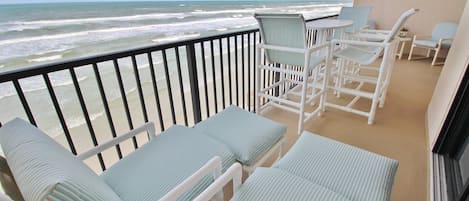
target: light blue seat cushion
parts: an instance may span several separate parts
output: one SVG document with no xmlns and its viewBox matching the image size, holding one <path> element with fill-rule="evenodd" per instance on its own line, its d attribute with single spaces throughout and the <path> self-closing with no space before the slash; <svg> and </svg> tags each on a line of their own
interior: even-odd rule
<svg viewBox="0 0 469 201">
<path fill-rule="evenodd" d="M 394 179 L 398 165 L 397 161 L 345 144 L 330 139 L 306 132 L 304 132 L 295 144 L 283 158 L 278 162 L 277 167 L 283 170 L 304 178 L 324 187 L 341 194 L 352 201 L 389 201 Z"/>
<path fill-rule="evenodd" d="M 256 201 L 285 201 L 289 200 L 302 201 L 350 201 L 341 195 L 319 185 L 313 183 L 305 179 L 276 168 L 257 168 L 233 197 L 230 201 L 245 201 L 249 200 Z"/>
<path fill-rule="evenodd" d="M 224 146 L 212 139 L 199 133 L 194 129 L 181 126 L 173 126 L 161 134 L 151 141 L 130 154 L 101 174 L 101 176 L 114 190 L 124 201 L 152 201 L 157 200 L 162 197 L 173 188 L 195 172 L 213 157 L 219 155 L 222 159 L 222 163 L 225 168 L 234 163 L 235 159 L 231 152 Z M 207 177 L 191 190 L 183 195 L 179 200 L 190 200 L 197 195 L 213 181 Z"/>
<path fill-rule="evenodd" d="M 30 201 L 54 200 L 69 201 L 83 200 L 104 201 L 119 201 L 120 199 L 116 193 L 94 172 L 80 160 L 62 146 L 40 130 L 21 119 L 15 119 L 5 124 L 0 130 L 0 142 L 6 159 L 21 192 L 25 200 Z"/>
<path fill-rule="evenodd" d="M 233 152 L 238 161 L 245 165 L 250 165 L 263 153 L 268 150 L 284 136 L 286 131 L 286 126 L 280 124 L 268 119 L 241 109 L 234 106 L 230 106 L 223 111 L 195 125 L 194 128 L 224 144 Z"/>
<path fill-rule="evenodd" d="M 382 50 L 383 49 L 378 47 L 360 46 L 355 46 L 349 45 L 349 46 L 343 49 L 337 51 L 333 53 L 334 56 L 355 62 L 361 64 L 367 65 L 376 60 L 377 54 L 381 54 Z"/>
<path fill-rule="evenodd" d="M 422 46 L 426 47 L 435 48 L 438 46 L 438 42 L 430 40 L 414 40 L 414 42 L 413 42 L 415 45 Z"/>
</svg>

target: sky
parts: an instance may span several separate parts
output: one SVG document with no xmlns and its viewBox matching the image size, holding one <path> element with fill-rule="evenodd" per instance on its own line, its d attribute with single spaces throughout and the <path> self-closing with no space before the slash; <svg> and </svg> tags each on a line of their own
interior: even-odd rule
<svg viewBox="0 0 469 201">
<path fill-rule="evenodd" d="M 56 3 L 61 2 L 103 2 L 122 1 L 202 1 L 200 0 L 0 0 L 0 4 L 13 4 L 20 3 L 18 4 L 31 3 L 35 3 L 52 2 Z M 217 0 L 220 1 L 233 1 L 231 0 Z M 253 0 L 256 1 L 268 1 L 266 0 Z M 279 0 L 282 1 L 290 1 L 288 0 Z M 208 0 L 211 1 L 218 1 L 216 0 Z M 335 1 L 333 0 L 329 0 L 330 1 Z M 328 1 L 328 0 L 324 0 L 324 1 Z M 294 0 L 297 1 L 299 0 Z M 273 0 L 269 0 L 271 1 Z"/>
</svg>

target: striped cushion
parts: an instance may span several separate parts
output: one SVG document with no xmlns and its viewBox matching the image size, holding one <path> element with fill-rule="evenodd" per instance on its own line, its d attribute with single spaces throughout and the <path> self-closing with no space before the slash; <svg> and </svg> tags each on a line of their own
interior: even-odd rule
<svg viewBox="0 0 469 201">
<path fill-rule="evenodd" d="M 28 201 L 48 200 L 93 200 L 97 201 L 120 200 L 116 193 L 87 166 L 68 151 L 48 136 L 33 126 L 24 121 L 19 119 L 15 119 L 0 128 L 0 142 L 8 163 L 24 198 Z"/>
<path fill-rule="evenodd" d="M 247 200 L 264 201 L 284 201 L 288 200 L 303 201 L 349 201 L 348 199 L 328 189 L 302 178 L 281 170 L 274 168 L 257 168 L 255 171 L 247 180 L 230 201 L 243 201 Z"/>
<path fill-rule="evenodd" d="M 238 161 L 245 165 L 250 165 L 263 153 L 268 150 L 283 137 L 286 131 L 286 126 L 280 124 L 260 116 L 231 105 L 223 111 L 197 124 L 194 128 L 228 146 L 235 155 Z"/>
<path fill-rule="evenodd" d="M 219 155 L 222 159 L 222 164 L 224 168 L 228 167 L 235 162 L 235 158 L 228 148 L 207 136 L 199 133 L 194 129 L 181 126 L 173 126 L 145 145 L 130 154 L 104 172 L 101 176 L 115 191 L 123 200 L 132 201 L 152 201 L 160 199 L 173 188 L 195 172 L 213 157 Z M 182 196 L 179 200 L 191 200 L 209 185 L 214 180 L 207 177 L 190 191 Z"/>
<path fill-rule="evenodd" d="M 397 161 L 345 144 L 306 132 L 304 132 L 296 143 L 282 159 L 278 162 L 277 167 L 281 169 L 309 180 L 317 184 L 339 193 L 353 201 L 385 201 L 389 200 L 395 175 L 398 165 Z"/>
</svg>

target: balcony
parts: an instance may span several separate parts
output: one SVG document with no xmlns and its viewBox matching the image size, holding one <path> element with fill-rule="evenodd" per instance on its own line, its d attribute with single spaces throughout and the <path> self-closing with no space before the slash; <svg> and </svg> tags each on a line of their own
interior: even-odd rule
<svg viewBox="0 0 469 201">
<path fill-rule="evenodd" d="M 54 138 L 76 155 L 90 148 L 117 136 L 150 120 L 156 123 L 157 131 L 162 131 L 175 124 L 190 126 L 217 113 L 232 104 L 254 113 L 254 63 L 256 43 L 261 40 L 257 29 L 244 31 L 193 39 L 76 59 L 64 62 L 43 65 L 8 72 L 0 73 L 0 85 L 9 86 L 14 93 L 6 99 L 18 109 L 12 112 L 5 113 L 0 121 L 5 122 L 15 116 L 20 116 L 42 129 L 54 134 Z M 429 169 L 427 138 L 425 128 L 425 111 L 442 68 L 430 68 L 426 61 L 417 61 L 397 60 L 395 66 L 386 104 L 384 108 L 378 110 L 375 124 L 368 125 L 365 118 L 351 114 L 329 109 L 323 116 L 311 119 L 305 126 L 306 130 L 392 158 L 397 159 L 400 163 L 392 195 L 392 200 L 426 200 Z M 143 136 L 124 143 L 114 149 L 110 149 L 86 161 L 96 172 L 100 172 L 149 140 Z M 298 136 L 296 131 L 297 115 L 273 108 L 265 111 L 262 115 L 289 126 L 286 134 L 288 148 L 295 142 Z M 275 80 L 276 75 L 262 73 L 261 84 Z M 47 89 L 40 91 L 29 89 L 25 86 L 32 82 Z M 358 101 L 357 106 L 365 106 L 368 101 Z M 68 84 L 59 83 L 59 78 L 69 80 Z"/>
</svg>

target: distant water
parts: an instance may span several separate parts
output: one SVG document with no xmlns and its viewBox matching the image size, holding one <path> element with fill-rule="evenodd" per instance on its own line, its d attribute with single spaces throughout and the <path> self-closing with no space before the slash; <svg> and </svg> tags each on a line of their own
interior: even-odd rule
<svg viewBox="0 0 469 201">
<path fill-rule="evenodd" d="M 304 14 L 305 18 L 312 18 L 337 13 L 342 5 L 341 3 L 310 2 L 306 3 L 271 2 L 225 1 L 221 2 L 128 2 L 40 4 L 6 5 L 0 5 L 0 72 L 8 69 L 48 62 L 89 54 L 93 54 L 151 44 L 168 42 L 193 37 L 253 27 L 257 24 L 251 15 L 255 12 L 267 12 L 271 11 L 288 12 L 299 12 Z"/>
<path fill-rule="evenodd" d="M 254 12 L 288 12 L 302 13 L 306 19 L 335 14 L 345 5 L 351 5 L 350 1 L 338 2 L 272 2 L 225 1 L 221 2 L 130 2 L 38 4 L 6 5 L 0 5 L 0 72 L 43 63 L 54 62 L 66 59 L 154 44 L 163 43 L 184 39 L 250 28 L 257 26 L 256 21 L 252 16 Z M 60 97 L 66 97 L 61 103 L 62 107 L 72 110 L 70 127 L 84 125 L 83 117 L 73 116 L 80 110 L 77 104 L 66 93 L 71 90 L 72 83 L 68 72 L 58 72 L 50 75 L 53 85 L 64 89 L 56 92 Z M 56 113 L 40 105 L 44 102 L 51 102 L 42 78 L 21 80 L 21 85 L 27 96 L 36 98 L 31 104 L 39 105 L 38 109 L 32 109 L 45 119 L 54 117 Z M 10 85 L 0 84 L 0 103 L 1 107 L 0 120 L 10 119 L 22 112 L 21 108 L 12 109 L 17 101 L 14 88 Z M 85 87 L 94 82 L 92 70 L 79 74 L 79 80 Z M 91 120 L 100 117 L 104 114 L 101 104 L 89 105 Z M 133 73 L 128 60 L 122 64 L 124 73 Z M 116 87 L 107 89 L 108 95 L 118 97 L 119 93 Z M 60 127 L 56 125 L 48 125 L 48 131 L 55 133 L 60 133 Z M 161 71 L 161 60 L 155 59 L 157 71 Z M 103 81 L 114 74 L 103 72 Z M 130 94 L 135 92 L 135 86 L 131 86 L 126 92 Z M 97 103 L 101 100 L 96 97 L 88 102 Z M 147 63 L 138 68 L 149 68 Z M 130 79 L 131 75 L 123 78 Z M 173 68 L 170 74 L 175 73 Z"/>
</svg>

